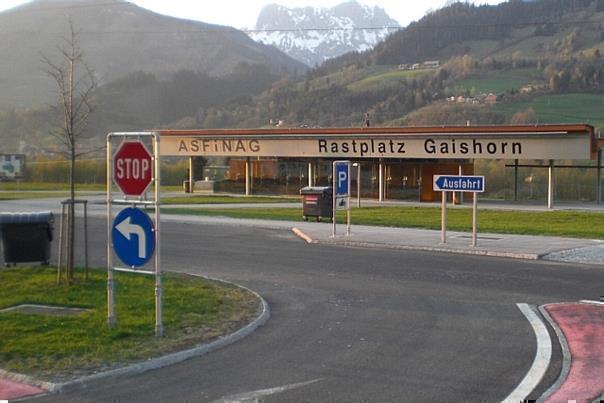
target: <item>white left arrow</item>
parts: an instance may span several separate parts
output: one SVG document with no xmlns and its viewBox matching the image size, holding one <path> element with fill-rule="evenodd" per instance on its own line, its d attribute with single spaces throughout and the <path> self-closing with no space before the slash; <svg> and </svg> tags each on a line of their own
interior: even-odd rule
<svg viewBox="0 0 604 403">
<path fill-rule="evenodd" d="M 137 224 L 131 224 L 131 217 L 126 217 L 123 221 L 116 225 L 116 229 L 128 240 L 130 241 L 132 235 L 138 235 L 138 257 L 142 259 L 146 259 L 146 235 L 143 227 Z"/>
</svg>

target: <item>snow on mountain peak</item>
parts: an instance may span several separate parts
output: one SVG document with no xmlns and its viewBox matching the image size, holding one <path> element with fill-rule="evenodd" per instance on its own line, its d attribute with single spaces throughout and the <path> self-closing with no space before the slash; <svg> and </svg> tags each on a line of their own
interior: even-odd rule
<svg viewBox="0 0 604 403">
<path fill-rule="evenodd" d="M 277 4 L 268 5 L 261 10 L 254 30 L 248 34 L 251 38 L 262 43 L 275 46 L 290 56 L 310 66 L 318 65 L 326 60 L 351 51 L 362 51 L 370 49 L 396 29 L 400 24 L 388 16 L 382 8 L 363 5 L 355 1 L 348 1 L 330 8 L 319 8 L 307 7 L 291 9 Z"/>
</svg>

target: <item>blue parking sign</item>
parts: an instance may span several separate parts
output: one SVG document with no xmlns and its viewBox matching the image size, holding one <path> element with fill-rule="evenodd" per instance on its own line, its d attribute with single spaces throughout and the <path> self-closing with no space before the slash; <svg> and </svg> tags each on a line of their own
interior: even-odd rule
<svg viewBox="0 0 604 403">
<path fill-rule="evenodd" d="M 350 172 L 349 167 L 350 165 L 348 161 L 343 162 L 336 162 L 335 167 L 335 171 L 336 179 L 335 177 L 336 187 L 336 196 L 349 196 L 349 176 Z"/>
</svg>

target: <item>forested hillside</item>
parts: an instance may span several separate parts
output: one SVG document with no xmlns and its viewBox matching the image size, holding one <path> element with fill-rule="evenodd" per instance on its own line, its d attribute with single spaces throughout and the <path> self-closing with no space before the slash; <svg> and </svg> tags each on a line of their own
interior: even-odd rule
<svg viewBox="0 0 604 403">
<path fill-rule="evenodd" d="M 323 127 L 364 125 L 368 116 L 371 125 L 430 125 L 582 122 L 604 127 L 604 57 L 604 0 L 542 0 L 527 2 L 513 0 L 496 6 L 479 6 L 457 3 L 436 11 L 390 37 L 371 51 L 348 54 L 329 61 L 305 74 L 276 75 L 269 68 L 252 64 L 242 64 L 231 73 L 219 78 L 187 68 L 168 76 L 142 72 L 134 72 L 101 87 L 97 95 L 98 107 L 89 126 L 88 139 L 101 143 L 107 132 L 115 130 L 138 130 L 157 127 L 172 128 L 192 128 L 261 127 L 270 125 Z M 24 140 L 33 151 L 49 146 L 48 126 L 52 119 L 48 110 L 15 110 L 0 114 L 0 134 L 6 146 L 14 149 Z"/>
</svg>

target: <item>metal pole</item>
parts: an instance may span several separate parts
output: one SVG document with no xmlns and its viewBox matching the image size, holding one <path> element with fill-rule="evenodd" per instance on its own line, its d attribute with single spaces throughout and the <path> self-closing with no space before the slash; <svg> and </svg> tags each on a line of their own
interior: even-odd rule
<svg viewBox="0 0 604 403">
<path fill-rule="evenodd" d="M 514 162 L 514 201 L 517 201 L 518 199 L 518 168 L 519 170 L 518 163 L 518 159 L 515 159 Z"/>
<path fill-rule="evenodd" d="M 602 158 L 603 150 L 599 148 L 597 155 L 597 182 L 596 186 L 597 196 L 596 194 L 597 203 L 600 204 L 602 203 Z"/>
<path fill-rule="evenodd" d="M 61 215 L 59 229 L 58 255 L 57 258 L 58 259 L 57 266 L 57 284 L 61 284 L 61 269 L 62 265 L 63 243 L 63 235 L 65 207 L 65 203 L 61 203 L 62 208 L 61 211 Z"/>
<path fill-rule="evenodd" d="M 190 156 L 192 157 L 189 157 L 189 179 L 188 177 L 189 183 L 187 193 L 193 193 L 194 191 L 194 157 Z"/>
<path fill-rule="evenodd" d="M 552 209 L 553 208 L 554 200 L 554 160 L 549 160 L 548 175 L 548 209 Z"/>
<path fill-rule="evenodd" d="M 332 164 L 332 237 L 336 237 L 336 183 L 335 160 Z"/>
<path fill-rule="evenodd" d="M 83 201 L 84 207 L 84 234 L 85 262 L 85 279 L 88 280 L 89 278 L 89 263 L 88 242 L 88 235 L 87 214 L 87 200 Z"/>
<path fill-rule="evenodd" d="M 350 205 L 351 181 L 351 166 L 350 162 L 348 162 L 347 173 L 348 171 L 347 180 L 347 193 L 348 191 L 347 200 L 347 210 L 346 208 L 347 216 L 347 221 L 346 236 L 350 236 L 350 226 L 351 222 Z"/>
<path fill-rule="evenodd" d="M 111 247 L 112 243 L 112 237 L 111 224 L 113 219 L 112 214 L 112 162 L 113 160 L 111 142 L 111 134 L 109 134 L 107 139 L 106 170 L 107 192 L 106 204 L 107 212 L 107 298 L 107 312 L 108 316 L 107 321 L 109 327 L 111 328 L 116 326 L 115 304 L 114 296 L 115 290 L 113 264 L 113 255 Z"/>
<path fill-rule="evenodd" d="M 473 203 L 472 224 L 472 242 L 471 246 L 476 248 L 477 244 L 477 204 L 478 194 L 477 192 L 473 192 Z"/>
<path fill-rule="evenodd" d="M 447 193 L 446 191 L 442 191 L 441 210 L 441 243 L 444 244 L 446 243 L 446 228 L 447 214 L 446 207 L 447 209 L 446 201 L 447 197 Z"/>
<path fill-rule="evenodd" d="M 155 205 L 155 238 L 156 242 L 155 261 L 155 294 L 156 320 L 155 331 L 156 337 L 162 337 L 164 333 L 162 316 L 163 318 L 162 307 L 162 280 L 161 276 L 160 243 L 160 188 L 160 162 L 159 143 L 160 141 L 158 133 L 154 133 L 153 137 L 154 143 L 154 162 L 155 167 L 154 171 L 155 181 L 154 179 L 155 193 L 154 197 Z"/>
<path fill-rule="evenodd" d="M 384 169 L 382 158 L 381 160 L 380 158 L 378 167 L 379 173 L 379 184 L 378 188 L 379 194 L 378 201 L 381 202 L 384 200 Z"/>
<path fill-rule="evenodd" d="M 362 164 L 358 163 L 357 168 L 357 208 L 360 208 L 361 206 L 361 165 Z"/>
<path fill-rule="evenodd" d="M 311 187 L 313 186 L 313 175 L 312 162 L 309 162 L 308 165 L 308 186 Z"/>
<path fill-rule="evenodd" d="M 250 162 L 248 157 L 245 162 L 245 195 L 248 196 L 250 195 Z"/>
<path fill-rule="evenodd" d="M 463 204 L 463 192 L 458 192 L 458 202 L 459 204 Z M 459 164 L 458 169 L 458 175 L 461 176 L 463 175 L 463 169 L 462 164 Z"/>
</svg>

